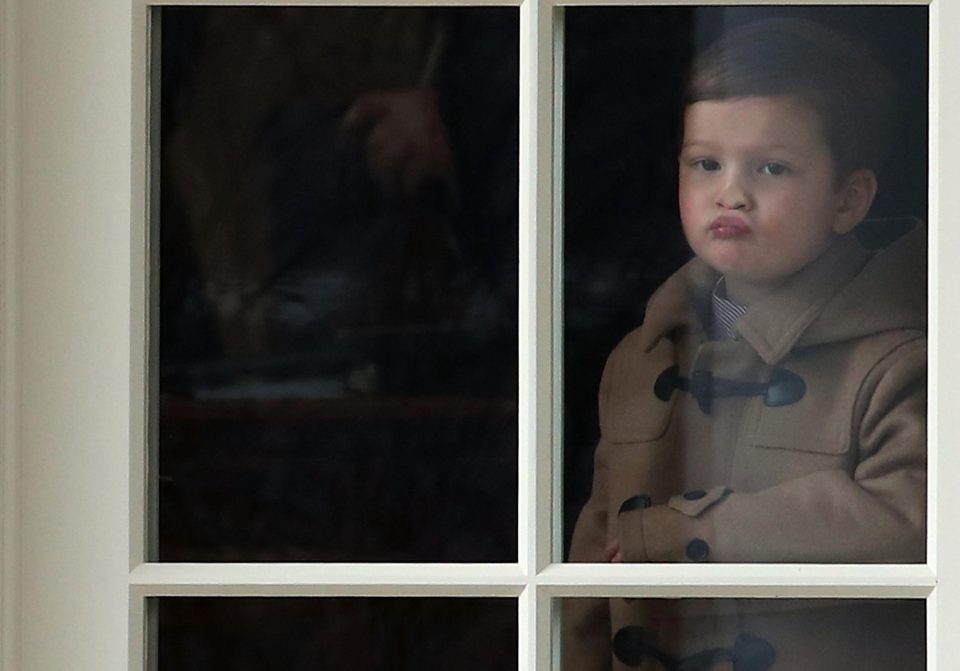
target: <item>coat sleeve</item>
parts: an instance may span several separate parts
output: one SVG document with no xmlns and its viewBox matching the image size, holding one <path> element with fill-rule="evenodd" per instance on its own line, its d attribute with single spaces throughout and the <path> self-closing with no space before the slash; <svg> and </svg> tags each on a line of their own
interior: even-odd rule
<svg viewBox="0 0 960 671">
<path fill-rule="evenodd" d="M 622 513 L 617 520 L 622 551 L 626 561 L 645 562 L 703 561 L 746 562 L 873 562 L 908 563 L 925 561 L 926 525 L 926 340 L 918 339 L 903 344 L 876 364 L 860 390 L 852 420 L 858 460 L 852 474 L 839 469 L 816 472 L 756 492 L 738 493 L 719 486 L 695 502 L 676 495 L 668 503 Z"/>
<path fill-rule="evenodd" d="M 608 599 L 598 598 L 570 598 L 563 601 L 563 623 L 562 648 L 563 668 L 581 671 L 609 671 L 612 663 L 610 642 L 611 630 Z M 605 562 L 603 554 L 606 543 L 606 512 L 603 494 L 606 469 L 599 464 L 594 464 L 594 488 L 577 521 L 571 546 L 570 562 Z M 598 455 L 606 452 L 598 449 Z"/>
<path fill-rule="evenodd" d="M 562 648 L 563 668 L 579 671 L 609 671 L 612 665 L 610 642 L 611 630 L 608 600 L 600 598 L 573 598 L 564 600 L 562 626 Z M 591 493 L 577 520 L 572 539 L 569 561 L 598 563 L 606 561 L 604 550 L 607 544 L 607 498 L 608 467 L 605 457 L 608 453 L 601 440 L 594 454 L 594 466 Z M 601 417 L 608 397 L 610 365 L 608 361 L 602 377 L 598 395 Z"/>
</svg>

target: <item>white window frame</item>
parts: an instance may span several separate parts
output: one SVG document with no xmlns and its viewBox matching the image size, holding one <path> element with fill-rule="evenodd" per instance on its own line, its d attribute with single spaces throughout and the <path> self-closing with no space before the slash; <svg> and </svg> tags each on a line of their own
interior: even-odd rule
<svg viewBox="0 0 960 671">
<path fill-rule="evenodd" d="M 960 318 L 960 230 L 946 218 L 960 213 L 960 129 L 960 42 L 949 37 L 960 29 L 960 1 L 882 2 L 804 0 L 803 4 L 929 4 L 931 21 L 930 176 L 930 475 L 928 561 L 926 565 L 563 565 L 558 551 L 559 492 L 558 361 L 560 305 L 554 288 L 559 286 L 559 119 L 554 115 L 562 4 L 624 4 L 624 0 L 519 0 L 512 2 L 430 0 L 429 4 L 519 5 L 521 26 L 520 167 L 520 296 L 519 555 L 517 564 L 153 564 L 145 562 L 147 404 L 148 166 L 147 0 L 0 0 L 0 484 L 0 671 L 146 669 L 147 651 L 146 598 L 183 595 L 436 596 L 500 596 L 517 599 L 520 632 L 518 670 L 555 670 L 556 598 L 589 595 L 926 598 L 928 607 L 928 669 L 944 671 L 960 656 L 960 603 L 960 524 L 949 513 L 960 509 L 960 450 L 950 448 L 960 437 L 960 349 L 952 345 L 950 325 Z M 158 4 L 262 4 L 319 5 L 323 2 L 178 0 Z M 709 0 L 645 4 L 730 4 Z M 348 0 L 347 4 L 384 4 L 382 0 Z"/>
</svg>

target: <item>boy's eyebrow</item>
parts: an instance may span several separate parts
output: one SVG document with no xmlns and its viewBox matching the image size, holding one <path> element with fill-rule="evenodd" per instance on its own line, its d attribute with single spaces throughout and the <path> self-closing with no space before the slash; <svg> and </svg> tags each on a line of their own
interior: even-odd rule
<svg viewBox="0 0 960 671">
<path fill-rule="evenodd" d="M 799 144 L 795 145 L 778 143 L 772 144 L 760 144 L 748 147 L 748 151 L 761 152 L 789 152 L 800 153 L 804 150 Z M 711 150 L 716 148 L 716 143 L 706 140 L 696 140 L 684 141 L 680 148 L 680 152 L 692 148 Z"/>
</svg>

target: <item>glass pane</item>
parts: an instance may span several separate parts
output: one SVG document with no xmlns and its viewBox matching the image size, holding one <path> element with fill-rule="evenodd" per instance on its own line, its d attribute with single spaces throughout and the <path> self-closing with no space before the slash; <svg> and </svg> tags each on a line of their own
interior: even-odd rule
<svg viewBox="0 0 960 671">
<path fill-rule="evenodd" d="M 564 120 L 564 325 L 565 553 L 572 561 L 923 562 L 925 554 L 926 401 L 927 7 L 569 7 L 565 11 Z"/>
<path fill-rule="evenodd" d="M 162 9 L 162 106 L 159 244 L 159 557 L 163 560 L 516 561 L 517 458 L 518 16 L 517 8 L 170 8 Z"/>
<path fill-rule="evenodd" d="M 474 599 L 274 598 L 163 598 L 155 600 L 158 616 L 158 671 L 179 671 L 183 669 L 227 669 L 234 671 L 318 670 L 329 671 L 380 671 L 384 669 L 424 671 L 452 668 L 481 671 L 515 671 L 517 663 L 517 607 L 513 599 Z"/>
<path fill-rule="evenodd" d="M 924 600 L 850 600 L 718 599 L 712 600 L 568 599 L 563 602 L 563 670 L 633 668 L 651 671 L 849 671 L 857 669 L 876 671 L 922 671 L 926 668 L 925 607 Z"/>
</svg>

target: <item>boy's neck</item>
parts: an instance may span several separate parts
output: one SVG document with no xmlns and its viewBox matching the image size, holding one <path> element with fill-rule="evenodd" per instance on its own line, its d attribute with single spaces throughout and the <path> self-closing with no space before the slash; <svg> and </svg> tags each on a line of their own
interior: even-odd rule
<svg viewBox="0 0 960 671">
<path fill-rule="evenodd" d="M 725 279 L 726 298 L 731 301 L 740 305 L 749 306 L 759 301 L 785 282 L 786 277 L 781 277 L 770 279 L 750 279 L 738 278 L 727 275 Z"/>
</svg>

